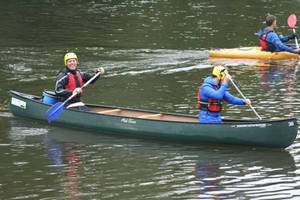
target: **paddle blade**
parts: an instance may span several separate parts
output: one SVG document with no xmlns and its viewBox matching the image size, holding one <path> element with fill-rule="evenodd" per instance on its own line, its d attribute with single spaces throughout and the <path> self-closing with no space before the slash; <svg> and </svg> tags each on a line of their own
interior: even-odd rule
<svg viewBox="0 0 300 200">
<path fill-rule="evenodd" d="M 47 111 L 46 116 L 47 114 L 48 123 L 49 123 L 53 120 L 60 114 L 64 107 L 64 103 L 63 102 L 59 102 L 55 104 Z"/>
<path fill-rule="evenodd" d="M 297 18 L 295 14 L 291 14 L 288 18 L 287 22 L 290 28 L 294 28 L 295 27 L 297 22 Z"/>
</svg>

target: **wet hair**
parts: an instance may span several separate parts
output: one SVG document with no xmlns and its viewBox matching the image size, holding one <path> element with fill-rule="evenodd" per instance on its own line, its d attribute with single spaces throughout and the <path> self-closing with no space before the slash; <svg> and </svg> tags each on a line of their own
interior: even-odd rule
<svg viewBox="0 0 300 200">
<path fill-rule="evenodd" d="M 271 26 L 276 19 L 277 18 L 273 15 L 268 15 L 266 18 L 266 24 L 267 26 Z"/>
</svg>

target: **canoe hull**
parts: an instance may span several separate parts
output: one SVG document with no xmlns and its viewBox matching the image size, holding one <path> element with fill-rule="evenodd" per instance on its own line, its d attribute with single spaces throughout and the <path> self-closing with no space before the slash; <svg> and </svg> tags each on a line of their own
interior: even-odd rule
<svg viewBox="0 0 300 200">
<path fill-rule="evenodd" d="M 236 58 L 255 59 L 267 59 L 274 60 L 293 59 L 299 59 L 299 55 L 287 52 L 273 52 L 261 51 L 261 47 L 244 47 L 242 48 L 236 48 L 220 49 L 216 49 L 209 51 L 209 53 L 210 57 L 225 58 Z"/>
<path fill-rule="evenodd" d="M 116 135 L 130 136 L 184 142 L 201 144 L 202 143 L 211 143 L 269 147 L 280 148 L 284 148 L 292 144 L 296 137 L 298 128 L 296 118 L 270 121 L 256 121 L 238 120 L 226 122 L 218 124 L 191 122 L 170 121 L 149 119 L 143 119 L 135 117 L 130 117 L 95 113 L 91 112 L 81 112 L 73 110 L 65 110 L 54 120 L 51 123 L 70 127 Z M 37 120 L 47 121 L 46 112 L 51 106 L 39 102 L 38 97 L 33 96 L 11 91 L 10 94 L 10 110 L 15 116 Z M 116 107 L 107 107 L 111 109 Z"/>
</svg>

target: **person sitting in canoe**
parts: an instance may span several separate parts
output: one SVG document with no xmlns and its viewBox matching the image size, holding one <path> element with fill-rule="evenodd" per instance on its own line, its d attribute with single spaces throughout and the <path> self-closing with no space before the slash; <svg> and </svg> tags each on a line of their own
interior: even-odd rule
<svg viewBox="0 0 300 200">
<path fill-rule="evenodd" d="M 300 54 L 300 51 L 296 51 L 292 48 L 287 46 L 288 45 L 283 44 L 283 42 L 288 42 L 288 41 L 297 37 L 296 34 L 294 34 L 290 36 L 286 36 L 282 37 L 278 35 L 275 31 L 276 25 L 276 17 L 272 15 L 268 15 L 266 18 L 266 23 L 267 27 L 259 30 L 258 35 L 260 39 L 260 44 L 262 48 L 262 50 L 266 51 L 275 52 L 285 51 L 297 54 Z"/>
<path fill-rule="evenodd" d="M 77 55 L 74 53 L 67 53 L 64 57 L 64 63 L 66 67 L 59 72 L 56 78 L 56 82 L 55 91 L 57 98 L 58 96 L 58 101 L 63 102 L 67 99 L 74 94 L 77 94 L 71 100 L 67 102 L 64 106 L 68 108 L 76 109 L 84 111 L 88 111 L 88 108 L 81 102 L 80 97 L 82 96 L 83 92 L 81 88 L 85 82 L 86 83 L 89 79 L 93 77 L 94 76 L 84 72 L 83 72 L 78 69 L 77 70 L 78 60 Z M 104 70 L 101 66 L 100 68 L 98 68 L 96 73 L 100 71 L 100 74 L 104 74 Z M 98 79 L 99 75 L 96 79 L 91 82 L 92 83 Z"/>
<path fill-rule="evenodd" d="M 231 104 L 240 105 L 251 104 L 251 101 L 248 99 L 242 99 L 234 96 L 227 92 L 228 83 L 232 77 L 228 74 L 228 70 L 223 66 L 215 66 L 212 72 L 212 76 L 207 77 L 202 85 L 199 89 L 198 96 L 198 108 L 200 109 L 199 116 L 199 122 L 214 123 L 218 123 L 222 122 L 221 117 L 222 104 L 223 100 Z"/>
</svg>

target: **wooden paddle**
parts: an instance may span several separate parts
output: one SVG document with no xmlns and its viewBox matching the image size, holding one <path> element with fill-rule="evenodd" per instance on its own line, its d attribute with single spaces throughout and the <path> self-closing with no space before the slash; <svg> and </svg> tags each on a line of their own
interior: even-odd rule
<svg viewBox="0 0 300 200">
<path fill-rule="evenodd" d="M 230 77 L 230 81 L 235 88 L 244 100 L 247 98 L 243 95 L 243 94 L 239 89 L 236 84 L 235 84 L 231 78 Z M 262 119 L 260 116 L 252 106 L 250 103 L 249 105 L 248 105 L 258 118 L 259 120 L 263 120 Z"/>
<path fill-rule="evenodd" d="M 289 26 L 289 27 L 293 29 L 293 33 L 296 34 L 295 27 L 297 22 L 297 18 L 295 14 L 291 14 L 288 18 L 287 22 Z M 299 47 L 297 39 L 297 37 L 295 37 L 296 48 L 298 49 Z"/>
<path fill-rule="evenodd" d="M 47 115 L 48 123 L 49 123 L 53 120 L 61 113 L 63 109 L 65 104 L 75 96 L 76 95 L 75 93 L 71 95 L 68 99 L 63 102 L 58 102 L 51 107 L 47 112 L 46 115 Z M 100 75 L 100 72 L 97 73 L 84 84 L 81 88 L 81 89 L 85 87 L 91 82 L 98 76 Z"/>
<path fill-rule="evenodd" d="M 8 98 L 6 99 L 5 100 L 1 105 L 0 108 L 1 111 L 8 102 Z"/>
</svg>

